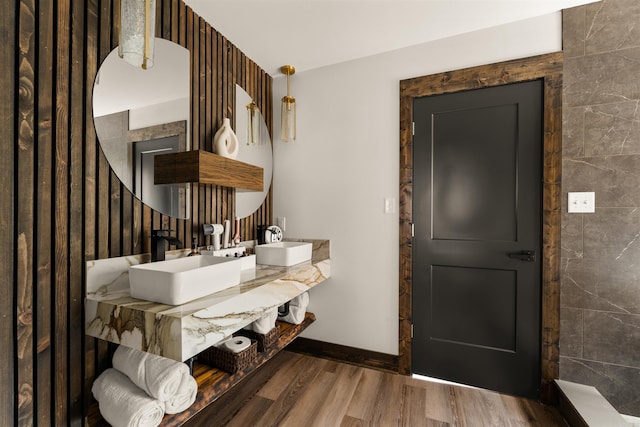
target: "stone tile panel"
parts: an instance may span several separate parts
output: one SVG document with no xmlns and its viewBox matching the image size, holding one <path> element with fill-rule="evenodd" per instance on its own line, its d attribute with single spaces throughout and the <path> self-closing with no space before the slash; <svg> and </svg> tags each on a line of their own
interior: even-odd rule
<svg viewBox="0 0 640 427">
<path fill-rule="evenodd" d="M 585 27 L 586 11 L 584 7 L 576 7 L 563 10 L 562 21 L 563 19 L 563 30 L 562 34 L 563 42 L 563 51 L 565 59 L 581 56 L 584 56 L 585 52 Z"/>
<path fill-rule="evenodd" d="M 564 104 L 571 107 L 606 104 L 640 99 L 640 60 L 640 47 L 634 47 L 618 51 L 589 56 L 566 59 L 564 65 Z"/>
<path fill-rule="evenodd" d="M 589 310 L 585 310 L 583 319 L 584 331 L 584 337 L 583 354 L 585 359 L 596 360 L 606 363 L 617 364 L 627 366 L 640 366 L 640 353 L 639 349 L 640 337 L 640 315 L 632 315 Z"/>
<path fill-rule="evenodd" d="M 588 157 L 595 156 L 629 154 L 640 154 L 640 113 L 638 100 L 619 103 L 600 105 L 585 108 L 584 125 L 584 156 Z M 576 125 L 578 121 L 573 122 L 573 118 L 568 118 Z"/>
<path fill-rule="evenodd" d="M 563 158 L 580 158 L 585 156 L 584 148 L 585 140 L 585 112 L 588 107 L 577 107 L 569 108 L 565 106 L 563 112 Z"/>
<path fill-rule="evenodd" d="M 633 47 L 640 46 L 640 25 L 638 25 L 638 16 L 640 16 L 640 3 L 636 0 L 605 0 L 587 5 L 585 9 L 584 25 L 585 54 L 590 55 Z"/>
<path fill-rule="evenodd" d="M 561 308 L 560 341 L 560 354 L 564 356 L 582 358 L 583 354 L 583 333 L 582 310 L 570 308 Z"/>
<path fill-rule="evenodd" d="M 563 191 L 596 191 L 596 208 L 609 207 L 633 207 L 640 206 L 640 155 L 630 155 L 591 157 L 587 157 L 579 159 L 563 159 Z"/>
<path fill-rule="evenodd" d="M 583 246 L 583 214 L 568 214 L 566 207 L 565 207 L 561 216 L 561 257 L 568 259 L 582 258 L 584 249 Z M 563 195 L 566 203 L 567 195 L 566 191 Z"/>
<path fill-rule="evenodd" d="M 640 315 L 640 292 L 638 291 L 639 275 L 637 265 L 622 264 L 613 268 L 607 259 L 578 259 L 570 260 L 564 259 L 562 263 L 561 290 L 561 307 L 598 310 L 624 314 L 633 314 Z"/>
</svg>

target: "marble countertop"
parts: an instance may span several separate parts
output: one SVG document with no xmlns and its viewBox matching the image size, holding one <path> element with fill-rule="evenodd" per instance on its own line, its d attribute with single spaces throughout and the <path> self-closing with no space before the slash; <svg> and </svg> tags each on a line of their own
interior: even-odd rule
<svg viewBox="0 0 640 427">
<path fill-rule="evenodd" d="M 180 361 L 185 361 L 261 317 L 271 310 L 312 288 L 330 277 L 330 245 L 328 240 L 286 239 L 313 243 L 312 260 L 290 267 L 257 265 L 255 271 L 244 272 L 240 285 L 177 306 L 173 306 L 135 299 L 129 295 L 128 266 L 149 262 L 149 254 L 106 259 L 87 262 L 87 290 L 85 308 L 85 331 L 87 335 Z M 167 252 L 167 259 L 186 256 L 187 250 Z"/>
</svg>

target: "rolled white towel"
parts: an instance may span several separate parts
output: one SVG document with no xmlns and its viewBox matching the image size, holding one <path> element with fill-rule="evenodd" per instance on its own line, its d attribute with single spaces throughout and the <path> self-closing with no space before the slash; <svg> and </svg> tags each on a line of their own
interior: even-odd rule
<svg viewBox="0 0 640 427">
<path fill-rule="evenodd" d="M 164 415 L 164 404 L 156 399 L 149 396 L 142 390 L 134 385 L 128 377 L 111 367 L 104 372 L 93 382 L 92 392 L 99 404 L 99 410 L 104 419 L 114 427 L 137 427 L 158 426 L 161 422 Z"/>
<path fill-rule="evenodd" d="M 191 375 L 187 374 L 182 377 L 180 385 L 174 396 L 165 401 L 165 412 L 168 414 L 176 414 L 182 412 L 190 407 L 194 402 L 196 398 L 198 387 L 196 380 Z"/>
<path fill-rule="evenodd" d="M 114 368 L 126 375 L 135 384 L 151 396 L 163 402 L 167 401 L 175 395 L 182 381 L 184 375 L 190 376 L 188 365 L 164 357 L 144 352 L 121 345 L 115 351 L 112 362 Z"/>
<path fill-rule="evenodd" d="M 267 312 L 262 318 L 255 321 L 249 325 L 248 329 L 252 330 L 257 333 L 262 334 L 266 334 L 275 327 L 275 323 L 277 319 L 278 315 L 277 307 Z"/>
<path fill-rule="evenodd" d="M 279 316 L 278 319 L 285 322 L 293 324 L 298 324 L 302 323 L 305 317 L 306 311 L 309 301 L 309 297 L 308 292 L 306 292 L 292 299 L 289 303 L 289 313 L 284 316 Z"/>
</svg>

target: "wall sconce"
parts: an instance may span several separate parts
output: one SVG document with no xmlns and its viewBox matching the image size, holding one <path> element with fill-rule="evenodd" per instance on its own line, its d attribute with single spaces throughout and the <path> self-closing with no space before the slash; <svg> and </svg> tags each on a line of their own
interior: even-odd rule
<svg viewBox="0 0 640 427">
<path fill-rule="evenodd" d="M 251 103 L 247 104 L 247 145 L 251 144 L 255 144 L 260 145 L 260 122 L 259 118 L 260 112 L 256 104 L 252 101 Z"/>
<path fill-rule="evenodd" d="M 153 67 L 154 38 L 155 34 L 155 22 L 156 0 L 121 0 L 120 15 L 120 27 L 118 55 L 131 65 L 145 69 Z"/>
<path fill-rule="evenodd" d="M 282 98 L 281 119 L 280 140 L 286 142 L 295 141 L 296 137 L 296 102 L 294 97 L 290 96 L 290 75 L 295 74 L 295 68 L 289 65 L 281 66 L 281 72 L 287 76 L 287 95 Z"/>
</svg>

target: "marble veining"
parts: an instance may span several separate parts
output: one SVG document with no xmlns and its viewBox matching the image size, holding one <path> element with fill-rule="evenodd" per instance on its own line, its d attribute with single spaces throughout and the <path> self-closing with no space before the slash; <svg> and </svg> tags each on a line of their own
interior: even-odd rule
<svg viewBox="0 0 640 427">
<path fill-rule="evenodd" d="M 312 260 L 290 267 L 256 266 L 255 273 L 244 274 L 241 284 L 178 306 L 174 306 L 139 300 L 131 297 L 129 292 L 128 271 L 129 266 L 150 261 L 148 254 L 87 262 L 86 333 L 91 336 L 181 361 L 186 360 L 261 317 L 268 311 L 307 291 L 330 276 L 330 241 L 306 240 L 313 243 L 314 250 Z M 167 259 L 186 256 L 188 250 L 167 252 Z"/>
</svg>

